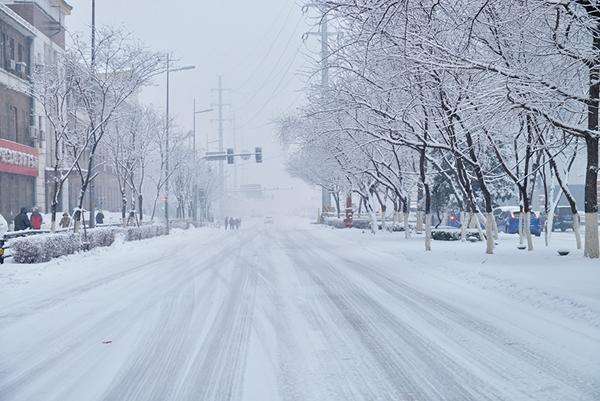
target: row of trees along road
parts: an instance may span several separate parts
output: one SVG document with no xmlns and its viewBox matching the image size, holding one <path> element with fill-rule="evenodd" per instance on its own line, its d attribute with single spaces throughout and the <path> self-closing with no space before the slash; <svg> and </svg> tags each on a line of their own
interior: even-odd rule
<svg viewBox="0 0 600 401">
<path fill-rule="evenodd" d="M 375 203 L 391 200 L 398 218 L 403 214 L 407 225 L 411 190 L 416 186 L 424 216 L 426 250 L 431 249 L 432 193 L 440 181 L 447 186 L 453 201 L 469 220 L 478 214 L 485 219 L 486 253 L 493 253 L 497 228 L 491 211 L 498 200 L 513 195 L 518 197 L 523 213 L 523 237 L 529 249 L 533 249 L 529 223 L 534 190 L 541 189 L 545 194 L 545 210 L 550 228 L 560 195 L 551 196 L 556 184 L 569 202 L 574 219 L 574 232 L 580 248 L 580 218 L 575 200 L 569 190 L 568 177 L 577 153 L 586 154 L 584 255 L 591 258 L 599 258 L 597 181 L 598 177 L 598 110 L 600 90 L 600 7 L 593 0 L 332 0 L 319 3 L 320 23 L 325 19 L 338 31 L 337 40 L 330 42 L 327 63 L 318 62 L 311 76 L 317 74 L 323 64 L 329 66 L 330 82 L 327 88 L 313 87 L 305 107 L 281 119 L 281 136 L 289 146 L 289 168 L 295 175 L 338 194 L 351 191 L 360 195 L 361 205 L 372 217 L 373 231 L 376 226 Z"/>
<path fill-rule="evenodd" d="M 32 94 L 42 105 L 42 112 L 48 123 L 47 145 L 51 152 L 53 179 L 51 193 L 51 229 L 56 230 L 56 214 L 66 180 L 74 174 L 80 178 L 80 191 L 74 215 L 74 230 L 79 231 L 83 219 L 84 199 L 100 170 L 109 167 L 118 183 L 122 199 L 122 219 L 126 221 L 128 198 L 131 211 L 136 209 L 138 222 L 142 219 L 144 193 L 151 193 L 153 200 L 151 219 L 155 217 L 158 201 L 167 178 L 165 166 L 168 153 L 165 147 L 166 117 L 151 107 L 140 105 L 136 98 L 140 91 L 156 77 L 166 71 L 165 56 L 152 51 L 125 31 L 108 27 L 97 30 L 95 50 L 93 56 L 89 44 L 75 35 L 64 54 L 59 54 L 51 65 L 38 65 L 32 75 Z M 175 130 L 170 150 L 172 167 L 169 171 L 169 177 L 182 173 L 181 168 L 211 173 L 203 166 L 190 166 L 184 162 L 186 157 L 185 136 Z M 146 181 L 152 183 L 150 190 L 145 188 Z"/>
</svg>

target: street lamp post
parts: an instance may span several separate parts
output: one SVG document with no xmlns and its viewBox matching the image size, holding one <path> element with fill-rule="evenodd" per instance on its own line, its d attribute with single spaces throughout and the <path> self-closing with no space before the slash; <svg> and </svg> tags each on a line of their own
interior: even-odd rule
<svg viewBox="0 0 600 401">
<path fill-rule="evenodd" d="M 170 151 L 170 79 L 170 73 L 175 72 L 194 69 L 196 66 L 188 66 L 171 69 L 171 65 L 170 54 L 167 54 L 166 65 L 166 115 L 165 140 L 166 144 L 165 155 L 165 221 L 167 235 L 170 231 L 169 212 L 169 197 L 170 185 L 169 181 L 170 175 L 169 167 Z"/>
<path fill-rule="evenodd" d="M 196 165 L 197 161 L 196 134 L 196 115 L 206 113 L 213 111 L 212 108 L 201 110 L 196 110 L 196 101 L 194 97 L 193 104 L 193 157 L 194 173 L 193 196 L 193 221 L 197 223 L 198 199 L 197 172 L 198 170 Z"/>
<path fill-rule="evenodd" d="M 96 9 L 95 0 L 92 0 L 91 4 L 92 8 L 92 15 L 91 38 L 91 65 L 94 70 L 96 62 Z M 95 210 L 96 206 L 95 191 L 95 184 L 93 179 L 89 184 L 89 227 L 94 229 L 95 225 Z M 90 169 L 94 168 L 93 167 L 93 158 L 90 164 Z M 85 217 L 82 214 L 81 219 L 85 221 Z"/>
</svg>

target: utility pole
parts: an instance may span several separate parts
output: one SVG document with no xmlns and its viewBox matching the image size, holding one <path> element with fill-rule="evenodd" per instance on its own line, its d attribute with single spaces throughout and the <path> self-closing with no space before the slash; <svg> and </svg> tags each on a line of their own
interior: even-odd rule
<svg viewBox="0 0 600 401">
<path fill-rule="evenodd" d="M 228 90 L 223 88 L 222 77 L 220 74 L 218 80 L 218 88 L 212 90 L 217 92 L 218 99 L 216 104 L 218 115 L 217 119 L 218 125 L 218 152 L 224 152 L 224 123 L 226 120 L 223 114 L 223 109 L 227 105 L 223 103 L 223 93 Z M 225 196 L 224 160 L 220 160 L 218 170 L 219 184 L 220 212 L 223 213 Z"/>
<path fill-rule="evenodd" d="M 196 66 L 186 66 L 172 69 L 171 64 L 170 53 L 167 53 L 166 58 L 166 114 L 165 137 L 165 212 L 165 222 L 167 235 L 170 231 L 169 210 L 170 175 L 170 73 L 194 69 Z"/>
<path fill-rule="evenodd" d="M 91 37 L 91 65 L 93 70 L 95 70 L 96 56 L 96 27 L 95 4 L 95 0 L 92 0 L 92 19 L 91 30 L 92 28 Z M 93 178 L 89 184 L 89 221 L 88 225 L 91 229 L 95 227 L 95 186 Z M 93 158 L 89 165 L 91 170 L 94 167 Z M 84 219 L 83 215 L 81 219 Z"/>
<path fill-rule="evenodd" d="M 196 100 L 194 97 L 193 102 L 193 160 L 194 172 L 193 195 L 193 221 L 197 222 L 198 214 L 197 216 L 198 204 L 198 177 L 197 172 L 198 168 L 197 163 L 197 156 L 196 133 L 196 116 L 199 114 L 205 113 L 213 111 L 213 108 L 202 110 L 196 110 Z"/>
<path fill-rule="evenodd" d="M 194 97 L 193 102 L 193 162 L 194 176 L 193 189 L 192 187 L 193 193 L 193 204 L 192 217 L 194 222 L 197 222 L 197 211 L 198 207 L 197 203 L 198 199 L 197 200 L 198 195 L 197 176 L 197 160 L 196 137 L 196 100 Z"/>
<path fill-rule="evenodd" d="M 235 114 L 233 114 L 232 123 L 232 132 L 233 148 L 236 152 L 237 151 L 236 136 L 236 123 Z M 234 172 L 233 183 L 233 190 L 237 189 L 238 185 L 238 164 L 234 164 L 233 167 Z"/>
<path fill-rule="evenodd" d="M 321 93 L 322 99 L 325 99 L 329 85 L 329 63 L 328 59 L 330 54 L 329 49 L 329 37 L 331 34 L 328 29 L 328 25 L 327 16 L 325 15 L 321 17 L 320 33 L 312 32 L 308 34 L 313 35 L 319 35 L 321 44 Z M 331 207 L 331 195 L 328 189 L 322 188 L 322 210 L 323 212 Z M 315 4 L 311 4 L 311 6 L 319 6 L 316 3 Z M 338 35 L 336 32 L 332 35 Z"/>
<path fill-rule="evenodd" d="M 224 151 L 224 132 L 223 109 L 223 96 L 222 77 L 223 76 L 219 75 L 218 80 L 218 136 L 219 153 Z M 219 177 L 221 188 L 221 195 L 224 191 L 224 163 L 222 159 L 219 163 Z M 221 204 L 223 204 L 223 198 L 221 198 Z"/>
<path fill-rule="evenodd" d="M 169 169 L 170 147 L 170 136 L 169 132 L 170 126 L 170 101 L 169 97 L 170 89 L 170 54 L 167 52 L 166 65 L 166 118 L 165 135 L 166 139 L 165 141 L 166 145 L 165 154 L 165 216 L 166 232 L 168 235 L 170 231 L 169 210 L 169 196 L 170 188 L 169 179 L 170 173 Z"/>
</svg>

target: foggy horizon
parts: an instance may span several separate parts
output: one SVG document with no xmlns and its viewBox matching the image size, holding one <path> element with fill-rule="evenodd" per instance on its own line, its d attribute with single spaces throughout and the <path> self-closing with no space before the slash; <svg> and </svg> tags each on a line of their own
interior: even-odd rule
<svg viewBox="0 0 600 401">
<path fill-rule="evenodd" d="M 219 74 L 223 80 L 225 109 L 225 148 L 233 147 L 234 130 L 238 151 L 253 150 L 255 146 L 262 146 L 264 154 L 263 166 L 238 160 L 238 184 L 259 184 L 266 188 L 294 188 L 293 192 L 286 190 L 270 192 L 275 198 L 269 205 L 289 204 L 292 208 L 312 208 L 316 214 L 320 195 L 316 189 L 289 175 L 284 167 L 285 155 L 280 145 L 275 121 L 305 101 L 304 88 L 309 57 L 318 58 L 318 40 L 314 38 L 303 39 L 304 34 L 319 28 L 309 25 L 310 20 L 295 1 L 264 0 L 252 2 L 191 2 L 184 0 L 169 1 L 166 9 L 161 2 L 104 0 L 96 2 L 96 27 L 109 26 L 121 27 L 154 51 L 169 52 L 180 66 L 194 65 L 196 69 L 172 74 L 170 107 L 175 123 L 182 132 L 192 131 L 192 114 L 194 97 L 198 109 L 215 108 Z M 72 1 L 73 10 L 71 15 L 66 17 L 66 26 L 70 34 L 77 34 L 89 42 L 91 34 L 91 1 Z M 217 109 L 210 113 L 197 115 L 197 139 L 200 147 L 205 148 L 208 133 L 211 151 L 217 151 Z M 161 110 L 165 109 L 165 75 L 153 80 L 153 86 L 143 88 L 139 100 Z M 226 166 L 229 186 L 233 179 L 233 169 Z M 155 29 L 165 23 L 170 29 Z M 176 20 L 177 24 L 168 23 Z"/>
</svg>

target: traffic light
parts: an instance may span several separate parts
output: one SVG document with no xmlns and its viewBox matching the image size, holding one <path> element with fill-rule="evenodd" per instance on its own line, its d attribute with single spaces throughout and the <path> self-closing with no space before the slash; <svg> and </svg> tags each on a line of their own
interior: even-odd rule
<svg viewBox="0 0 600 401">
<path fill-rule="evenodd" d="M 256 147 L 255 150 L 255 157 L 256 163 L 262 163 L 262 148 L 260 147 Z"/>
<path fill-rule="evenodd" d="M 234 149 L 232 148 L 228 148 L 227 151 L 227 163 L 230 164 L 234 164 L 235 160 L 234 159 Z"/>
</svg>

